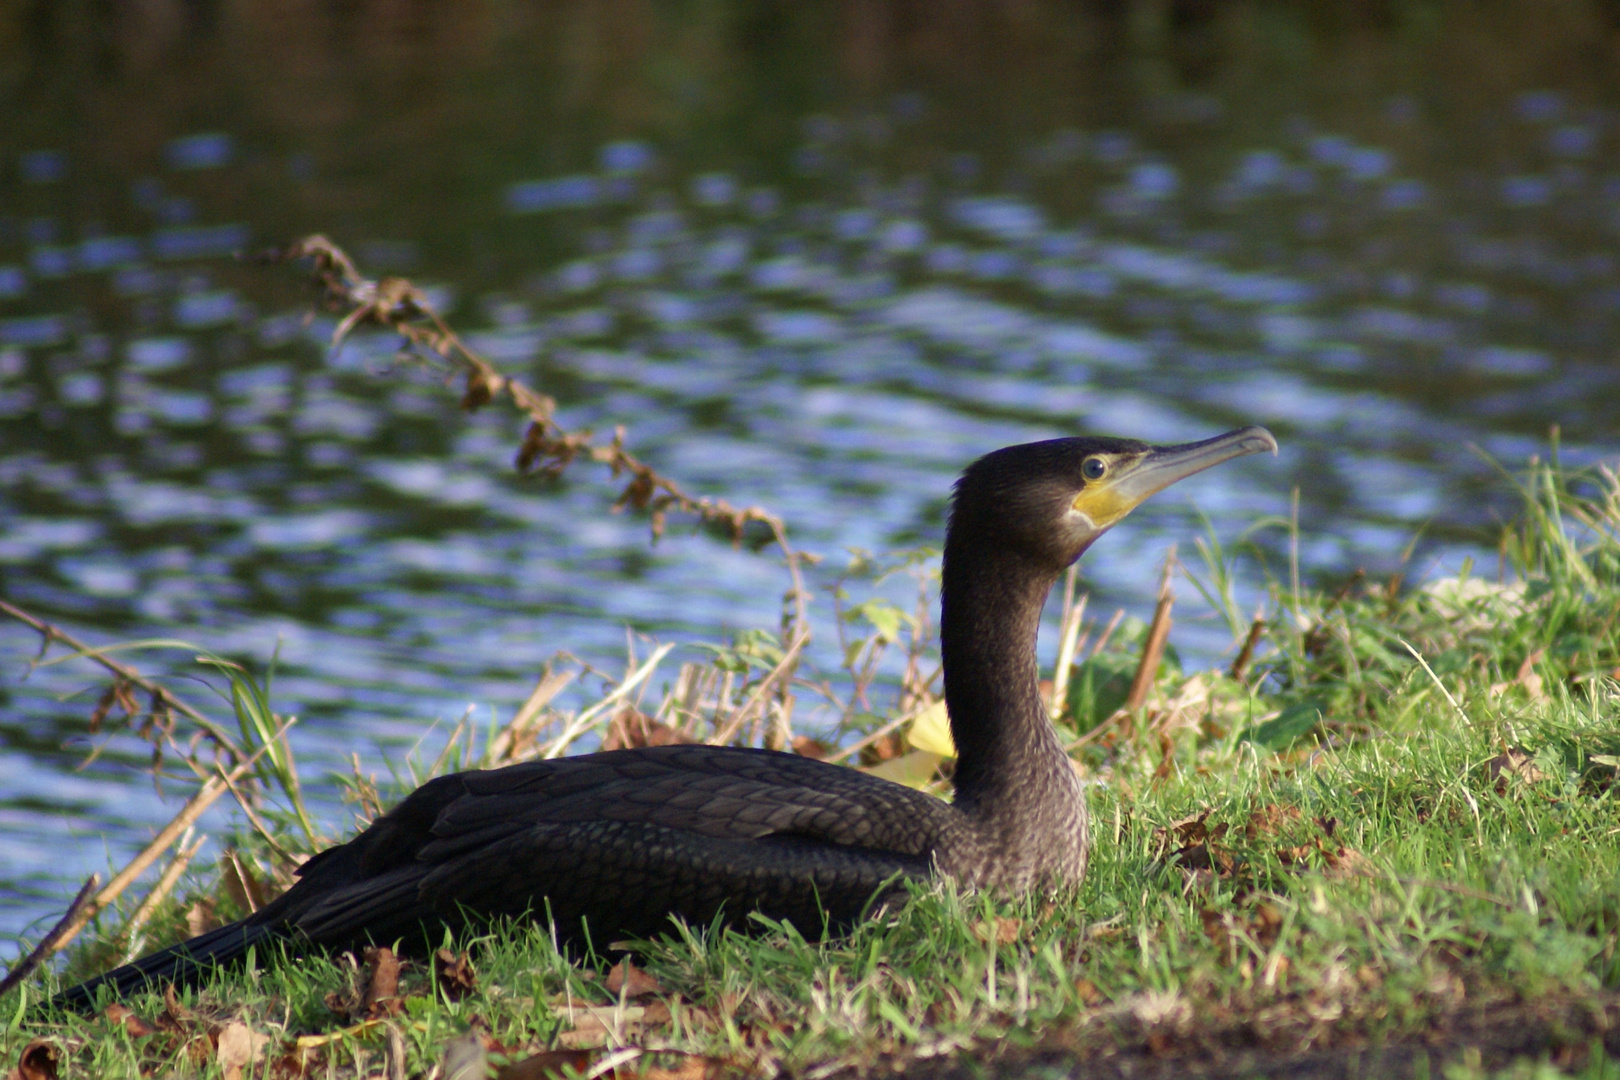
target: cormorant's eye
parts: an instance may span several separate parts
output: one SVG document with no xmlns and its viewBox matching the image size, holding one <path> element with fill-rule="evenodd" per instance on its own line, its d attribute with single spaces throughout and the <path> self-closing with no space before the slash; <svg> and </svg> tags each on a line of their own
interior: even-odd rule
<svg viewBox="0 0 1620 1080">
<path fill-rule="evenodd" d="M 1089 481 L 1099 480 L 1107 473 L 1107 463 L 1100 457 L 1093 456 L 1085 459 L 1082 464 L 1081 471 L 1084 478 Z"/>
</svg>

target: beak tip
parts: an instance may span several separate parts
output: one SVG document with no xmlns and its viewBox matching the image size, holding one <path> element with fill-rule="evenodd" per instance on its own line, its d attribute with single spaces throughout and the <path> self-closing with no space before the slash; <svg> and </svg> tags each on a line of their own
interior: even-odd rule
<svg viewBox="0 0 1620 1080">
<path fill-rule="evenodd" d="M 1243 444 L 1251 448 L 1249 452 L 1269 451 L 1274 457 L 1279 456 L 1279 445 L 1276 439 L 1269 430 L 1261 426 L 1255 425 L 1245 429 L 1239 434 Z"/>
</svg>

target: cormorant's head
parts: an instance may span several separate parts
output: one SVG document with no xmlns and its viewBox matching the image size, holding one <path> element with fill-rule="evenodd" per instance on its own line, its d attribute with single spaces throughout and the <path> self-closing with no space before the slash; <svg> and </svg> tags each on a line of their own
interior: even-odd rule
<svg viewBox="0 0 1620 1080">
<path fill-rule="evenodd" d="M 957 485 L 950 532 L 963 538 L 969 533 L 977 544 L 991 543 L 1016 549 L 1058 567 L 1066 566 L 1080 556 L 1095 539 L 1150 496 L 1180 480 L 1233 458 L 1263 451 L 1277 452 L 1276 439 L 1264 428 L 1252 426 L 1194 443 L 1160 447 L 1134 440 L 1099 437 L 1066 438 L 1009 447 L 992 452 L 970 465 Z"/>
</svg>

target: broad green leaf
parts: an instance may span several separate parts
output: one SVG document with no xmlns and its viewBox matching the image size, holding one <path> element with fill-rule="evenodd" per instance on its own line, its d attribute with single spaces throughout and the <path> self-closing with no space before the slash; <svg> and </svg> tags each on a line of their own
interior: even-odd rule
<svg viewBox="0 0 1620 1080">
<path fill-rule="evenodd" d="M 1315 698 L 1309 698 L 1288 706 L 1276 717 L 1250 729 L 1242 738 L 1275 750 L 1282 749 L 1314 729 L 1322 718 L 1322 700 Z"/>
</svg>

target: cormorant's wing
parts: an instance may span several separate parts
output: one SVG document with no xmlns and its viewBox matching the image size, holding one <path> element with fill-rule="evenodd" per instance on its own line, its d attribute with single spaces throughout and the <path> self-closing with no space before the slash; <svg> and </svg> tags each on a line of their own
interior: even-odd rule
<svg viewBox="0 0 1620 1080">
<path fill-rule="evenodd" d="M 936 798 L 849 769 L 787 754 L 705 746 L 672 746 L 595 754 L 442 777 L 423 786 L 353 841 L 307 862 L 295 891 L 306 894 L 286 920 L 318 943 L 347 944 L 362 933 L 384 941 L 426 920 L 454 922 L 459 911 L 491 915 L 550 914 L 568 934 L 583 920 L 597 931 L 618 936 L 656 932 L 674 915 L 695 923 L 756 910 L 795 921 L 805 933 L 819 933 L 823 914 L 839 922 L 853 919 L 887 881 L 930 874 L 934 847 L 959 825 L 957 812 Z"/>
</svg>

